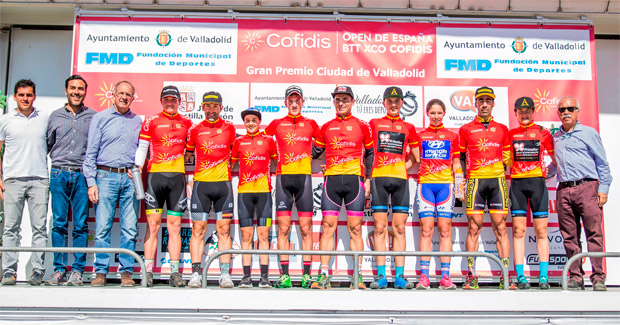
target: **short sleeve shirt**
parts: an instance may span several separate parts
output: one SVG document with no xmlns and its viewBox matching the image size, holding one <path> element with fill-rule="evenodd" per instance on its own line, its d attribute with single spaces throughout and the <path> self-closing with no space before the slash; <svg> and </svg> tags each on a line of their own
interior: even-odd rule
<svg viewBox="0 0 620 325">
<path fill-rule="evenodd" d="M 212 123 L 207 120 L 192 126 L 188 133 L 188 139 L 186 145 L 188 151 L 195 151 L 195 169 L 193 178 L 195 181 L 210 182 L 228 181 L 231 180 L 230 161 L 231 149 L 236 136 L 235 129 L 232 123 L 231 123 L 220 118 Z"/>
<path fill-rule="evenodd" d="M 253 135 L 246 135 L 236 139 L 233 145 L 231 160 L 233 164 L 239 160 L 239 176 L 238 193 L 262 193 L 271 191 L 270 162 L 277 157 L 277 151 L 275 143 L 272 138 L 261 133 Z"/>
</svg>

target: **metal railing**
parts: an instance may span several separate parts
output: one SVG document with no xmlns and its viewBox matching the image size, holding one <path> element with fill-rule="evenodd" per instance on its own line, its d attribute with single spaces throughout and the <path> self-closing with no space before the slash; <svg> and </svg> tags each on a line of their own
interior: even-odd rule
<svg viewBox="0 0 620 325">
<path fill-rule="evenodd" d="M 140 286 L 144 288 L 147 287 L 147 283 L 146 279 L 147 277 L 146 264 L 136 252 L 127 249 L 119 248 L 106 248 L 84 247 L 0 247 L 0 252 L 42 252 L 65 253 L 84 253 L 88 254 L 101 253 L 109 253 L 107 254 L 115 253 L 131 255 L 140 266 L 141 270 L 141 282 Z"/>
<path fill-rule="evenodd" d="M 578 254 L 577 254 L 570 258 L 564 266 L 562 274 L 562 290 L 568 290 L 568 274 L 570 266 L 576 261 L 581 259 L 584 257 L 588 257 L 592 258 L 593 257 L 597 258 L 608 257 L 620 257 L 620 252 L 583 252 Z"/>
<path fill-rule="evenodd" d="M 484 252 L 424 252 L 418 251 L 414 252 L 410 251 L 344 251 L 284 250 L 258 250 L 230 249 L 216 252 L 207 260 L 202 272 L 202 287 L 206 289 L 207 283 L 207 275 L 210 264 L 217 258 L 222 255 L 250 254 L 255 255 L 325 255 L 352 256 L 354 259 L 354 263 L 353 279 L 357 279 L 359 275 L 359 266 L 357 260 L 360 256 L 451 256 L 470 257 L 468 256 L 485 257 L 491 259 L 501 268 L 504 284 L 504 290 L 508 290 L 510 285 L 509 283 L 508 270 L 497 256 Z M 359 285 L 358 281 L 353 281 L 355 289 L 359 289 Z"/>
</svg>

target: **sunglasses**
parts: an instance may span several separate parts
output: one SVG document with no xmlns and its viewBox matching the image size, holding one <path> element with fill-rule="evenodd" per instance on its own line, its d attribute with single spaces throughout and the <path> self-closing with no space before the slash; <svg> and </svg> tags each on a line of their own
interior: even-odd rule
<svg viewBox="0 0 620 325">
<path fill-rule="evenodd" d="M 558 111 L 561 113 L 563 113 L 567 110 L 571 113 L 572 113 L 576 110 L 578 110 L 578 107 L 558 107 Z"/>
</svg>

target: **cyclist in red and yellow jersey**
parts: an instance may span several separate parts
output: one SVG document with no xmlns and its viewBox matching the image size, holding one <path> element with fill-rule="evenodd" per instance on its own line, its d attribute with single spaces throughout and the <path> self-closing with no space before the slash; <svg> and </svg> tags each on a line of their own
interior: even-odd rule
<svg viewBox="0 0 620 325">
<path fill-rule="evenodd" d="M 465 155 L 467 172 L 466 212 L 468 219 L 468 234 L 466 240 L 466 251 L 478 251 L 479 245 L 479 237 L 482 226 L 484 209 L 488 206 L 494 232 L 497 239 L 496 243 L 499 256 L 505 266 L 509 268 L 510 243 L 506 231 L 506 220 L 508 212 L 508 192 L 504 172 L 504 162 L 508 163 L 510 159 L 510 144 L 508 140 L 508 127 L 493 120 L 492 111 L 495 104 L 495 95 L 492 88 L 482 87 L 475 90 L 475 106 L 478 111 L 478 115 L 473 121 L 462 126 L 459 131 L 460 147 L 461 156 Z M 468 274 L 463 289 L 479 289 L 478 280 L 475 274 L 475 257 L 468 257 Z M 501 279 L 500 288 L 503 288 L 503 279 Z"/>
<path fill-rule="evenodd" d="M 276 213 L 278 229 L 277 249 L 286 250 L 290 249 L 289 239 L 291 224 L 291 209 L 296 205 L 302 242 L 301 246 L 303 250 L 312 250 L 312 228 L 313 204 L 311 173 L 312 145 L 312 139 L 318 137 L 319 128 L 316 122 L 301 115 L 301 111 L 304 104 L 303 91 L 299 86 L 291 85 L 285 91 L 285 104 L 288 109 L 288 115 L 282 118 L 273 120 L 264 131 L 267 135 L 275 136 L 278 152 L 278 158 L 276 172 Z M 287 288 L 291 287 L 289 272 L 289 255 L 280 255 L 281 275 L 275 284 L 276 288 Z M 310 276 L 311 260 L 311 255 L 303 255 L 303 266 L 302 287 L 309 288 L 312 281 Z"/>
<path fill-rule="evenodd" d="M 539 258 L 540 275 L 539 280 L 539 289 L 548 290 L 549 242 L 547 238 L 548 198 L 548 190 L 546 184 L 547 170 L 544 160 L 544 151 L 545 149 L 555 164 L 553 152 L 554 145 L 551 133 L 546 129 L 534 123 L 533 117 L 535 110 L 534 101 L 528 97 L 522 97 L 516 100 L 514 110 L 520 126 L 509 131 L 509 140 L 511 144 L 511 156 L 512 160 L 510 193 L 513 228 L 513 245 L 515 269 L 517 276 L 517 285 L 519 289 L 529 289 L 530 285 L 525 276 L 523 263 L 528 204 L 532 212 L 534 227 L 537 239 L 537 250 Z"/>
<path fill-rule="evenodd" d="M 455 198 L 454 188 L 455 177 L 463 179 L 457 133 L 444 129 L 443 122 L 446 109 L 444 103 L 438 99 L 432 99 L 427 103 L 426 110 L 430 123 L 428 128 L 419 133 L 421 144 L 421 158 L 418 175 L 417 203 L 420 222 L 420 251 L 432 251 L 432 238 L 434 230 L 435 217 L 437 217 L 437 223 L 439 239 L 439 251 L 452 251 L 452 221 Z M 449 278 L 450 264 L 451 258 L 447 256 L 441 256 L 441 272 L 440 289 L 452 290 L 457 288 Z M 422 256 L 420 260 L 421 276 L 417 285 L 416 289 L 430 289 L 430 256 Z"/>
<path fill-rule="evenodd" d="M 323 219 L 322 236 L 320 240 L 320 250 L 333 250 L 335 245 L 334 240 L 334 235 L 337 225 L 339 212 L 343 204 L 346 208 L 348 229 L 350 236 L 350 250 L 363 250 L 363 242 L 361 234 L 361 223 L 365 205 L 365 199 L 370 193 L 370 184 L 371 168 L 374 156 L 372 134 L 370 127 L 367 123 L 353 116 L 350 111 L 355 102 L 352 89 L 348 86 L 337 86 L 332 95 L 337 117 L 323 125 L 313 151 L 313 158 L 317 158 L 325 151 L 326 165 L 321 204 Z M 331 287 L 329 277 L 329 263 L 331 256 L 321 256 L 320 273 L 310 287 L 317 289 L 326 289 Z M 351 283 L 352 287 L 355 281 L 359 281 L 360 288 L 365 288 L 360 274 L 359 279 L 352 279 Z M 360 268 L 362 260 L 360 256 L 359 262 Z"/>
<path fill-rule="evenodd" d="M 387 111 L 386 117 L 371 119 L 370 123 L 374 145 L 374 161 L 372 169 L 371 190 L 371 201 L 374 224 L 374 250 L 379 251 L 386 251 L 386 238 L 388 219 L 388 203 L 391 196 L 392 208 L 392 228 L 394 233 L 393 246 L 393 251 L 404 251 L 406 247 L 405 226 L 408 215 L 410 199 L 407 172 L 406 164 L 408 155 L 413 154 L 415 162 L 419 160 L 419 141 L 414 125 L 403 121 L 400 116 L 400 111 L 404 103 L 402 89 L 398 87 L 386 87 L 383 96 L 383 104 Z M 401 289 L 413 289 L 413 284 L 407 281 L 404 276 L 404 256 L 395 256 L 396 266 L 396 276 L 394 280 L 394 287 Z M 385 256 L 376 256 L 377 278 L 369 285 L 373 289 L 381 289 L 386 288 L 388 284 L 385 271 Z"/>
<path fill-rule="evenodd" d="M 233 145 L 231 161 L 233 165 L 239 161 L 238 208 L 238 219 L 242 236 L 241 249 L 251 249 L 254 237 L 254 214 L 257 218 L 258 249 L 269 249 L 269 230 L 271 226 L 272 212 L 270 161 L 277 158 L 276 145 L 272 138 L 258 132 L 262 114 L 253 107 L 240 112 L 247 132 L 245 136 L 236 139 Z M 242 256 L 243 262 L 244 275 L 238 286 L 242 288 L 252 287 L 251 271 L 252 255 L 245 254 Z M 268 274 L 269 255 L 260 255 L 260 264 L 261 274 L 259 288 L 272 288 Z"/>
<path fill-rule="evenodd" d="M 219 239 L 218 249 L 223 250 L 232 248 L 230 233 L 230 225 L 233 215 L 233 193 L 231 184 L 230 159 L 231 149 L 236 136 L 233 124 L 220 118 L 219 114 L 222 109 L 222 96 L 216 92 L 208 92 L 203 95 L 202 108 L 205 113 L 205 120 L 191 128 L 188 134 L 186 160 L 190 157 L 192 152 L 195 152 L 195 166 L 191 199 L 192 235 L 190 243 L 190 252 L 192 260 L 192 276 L 188 285 L 192 287 L 201 287 L 201 274 L 200 269 L 204 248 L 204 237 L 207 226 L 207 220 L 212 204 L 217 218 L 216 225 L 217 234 Z M 230 288 L 234 286 L 229 273 L 230 261 L 230 255 L 222 255 L 219 260 L 221 273 L 219 284 L 224 288 Z"/>
<path fill-rule="evenodd" d="M 181 246 L 181 238 L 180 234 L 181 218 L 187 206 L 187 198 L 185 188 L 185 181 L 184 156 L 187 133 L 192 124 L 191 120 L 179 114 L 178 109 L 181 94 L 176 86 L 167 86 L 162 89 L 160 98 L 163 110 L 144 121 L 139 135 L 139 145 L 135 157 L 135 164 L 141 167 L 144 163 L 150 147 L 150 158 L 147 169 L 147 178 L 145 186 L 145 204 L 147 220 L 147 229 L 144 241 L 144 253 L 147 272 L 147 286 L 153 286 L 153 269 L 157 246 L 157 239 L 160 228 L 163 209 L 165 202 L 167 209 L 168 251 L 170 255 L 170 285 L 174 287 L 182 287 L 186 285 L 179 271 L 179 262 Z"/>
</svg>

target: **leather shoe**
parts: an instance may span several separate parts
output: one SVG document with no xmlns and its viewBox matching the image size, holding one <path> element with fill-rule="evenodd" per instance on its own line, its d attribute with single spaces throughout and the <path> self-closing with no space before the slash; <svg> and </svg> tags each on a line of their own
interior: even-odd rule
<svg viewBox="0 0 620 325">
<path fill-rule="evenodd" d="M 607 288 L 604 282 L 605 281 L 599 280 L 595 280 L 593 284 L 593 291 L 607 291 Z"/>
<path fill-rule="evenodd" d="M 583 282 L 580 282 L 574 279 L 570 279 L 568 283 L 568 289 L 571 290 L 585 290 L 585 287 Z"/>
<path fill-rule="evenodd" d="M 132 273 L 126 271 L 121 273 L 121 287 L 133 287 L 135 286 L 135 282 L 132 278 Z"/>
<path fill-rule="evenodd" d="M 106 274 L 101 273 L 97 273 L 95 278 L 91 283 L 91 287 L 101 287 L 106 286 Z"/>
</svg>

